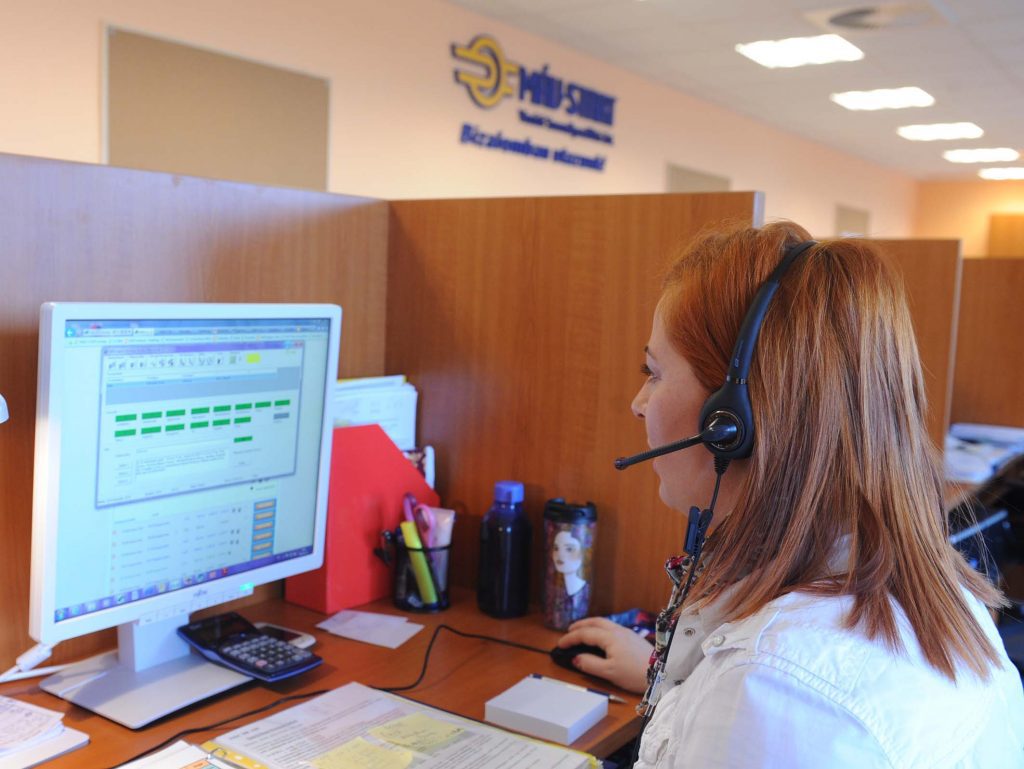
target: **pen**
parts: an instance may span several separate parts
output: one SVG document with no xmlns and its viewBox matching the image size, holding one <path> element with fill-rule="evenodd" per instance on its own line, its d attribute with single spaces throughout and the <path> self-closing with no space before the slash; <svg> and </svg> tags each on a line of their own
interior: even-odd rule
<svg viewBox="0 0 1024 769">
<path fill-rule="evenodd" d="M 536 679 L 554 682 L 579 691 L 585 691 L 608 698 L 612 702 L 625 704 L 626 700 L 612 693 L 592 688 L 574 684 L 539 674 L 533 673 L 529 675 Z"/>
</svg>

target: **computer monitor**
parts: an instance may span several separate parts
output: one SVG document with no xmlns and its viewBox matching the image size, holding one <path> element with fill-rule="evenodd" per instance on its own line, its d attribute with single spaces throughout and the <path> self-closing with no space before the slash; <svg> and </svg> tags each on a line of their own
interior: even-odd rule
<svg viewBox="0 0 1024 769">
<path fill-rule="evenodd" d="M 319 567 L 323 561 L 332 418 L 329 407 L 337 369 L 342 309 L 333 305 L 264 304 L 47 303 L 41 309 L 33 517 L 30 635 L 46 645 L 117 625 L 119 650 L 80 663 L 43 681 L 42 688 L 133 728 L 250 679 L 194 655 L 176 633 L 194 611 L 252 593 L 253 586 Z"/>
</svg>

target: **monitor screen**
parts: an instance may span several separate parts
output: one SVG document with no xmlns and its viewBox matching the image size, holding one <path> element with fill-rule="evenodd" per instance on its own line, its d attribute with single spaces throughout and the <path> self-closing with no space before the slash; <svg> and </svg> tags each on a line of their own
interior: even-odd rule
<svg viewBox="0 0 1024 769">
<path fill-rule="evenodd" d="M 248 594 L 254 585 L 318 567 L 322 564 L 330 442 L 330 393 L 336 375 L 341 309 L 330 305 L 212 305 L 55 303 L 44 305 L 41 318 L 39 392 L 36 439 L 31 635 L 46 644 L 142 618 L 178 615 Z"/>
</svg>

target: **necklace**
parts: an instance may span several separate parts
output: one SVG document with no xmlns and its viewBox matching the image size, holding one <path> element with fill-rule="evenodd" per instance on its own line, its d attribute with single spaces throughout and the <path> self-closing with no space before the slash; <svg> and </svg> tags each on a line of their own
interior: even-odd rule
<svg viewBox="0 0 1024 769">
<path fill-rule="evenodd" d="M 673 585 L 668 603 L 659 614 L 655 623 L 655 645 L 649 660 L 647 675 L 647 688 L 643 697 L 636 708 L 638 715 L 646 716 L 653 712 L 664 675 L 668 649 L 679 617 L 679 610 L 686 596 L 688 586 L 703 570 L 703 560 L 698 565 L 692 579 L 686 578 L 694 563 L 694 556 L 682 555 L 668 558 L 665 563 L 665 570 Z"/>
</svg>

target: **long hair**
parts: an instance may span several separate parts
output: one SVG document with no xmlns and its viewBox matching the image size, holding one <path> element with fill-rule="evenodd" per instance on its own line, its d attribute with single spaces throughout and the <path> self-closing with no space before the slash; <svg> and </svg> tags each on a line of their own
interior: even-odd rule
<svg viewBox="0 0 1024 769">
<path fill-rule="evenodd" d="M 959 661 L 984 679 L 1000 658 L 972 614 L 962 586 L 990 607 L 1002 604 L 1002 596 L 949 545 L 938 453 L 928 437 L 925 421 L 926 401 L 918 352 L 900 275 L 863 239 L 823 241 L 806 252 L 788 269 L 766 314 L 752 362 L 749 384 L 756 433 L 748 472 L 735 509 L 720 524 L 708 544 L 710 557 L 693 593 L 698 601 L 715 601 L 730 586 L 747 577 L 743 591 L 734 591 L 725 608 L 729 620 L 749 616 L 773 599 L 795 590 L 854 597 L 846 627 L 862 627 L 870 639 L 880 638 L 895 652 L 903 648 L 891 597 L 901 606 L 930 665 L 954 681 Z M 675 349 L 688 360 L 701 384 L 711 392 L 723 382 L 731 349 L 750 301 L 788 247 L 811 238 L 793 222 L 777 222 L 758 229 L 737 226 L 701 234 L 674 263 L 667 275 L 661 304 L 664 322 Z M 843 536 L 849 543 L 849 570 L 829 576 L 829 556 Z"/>
</svg>

